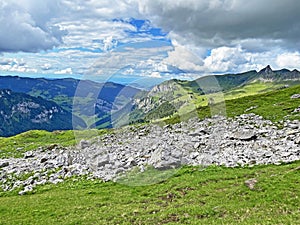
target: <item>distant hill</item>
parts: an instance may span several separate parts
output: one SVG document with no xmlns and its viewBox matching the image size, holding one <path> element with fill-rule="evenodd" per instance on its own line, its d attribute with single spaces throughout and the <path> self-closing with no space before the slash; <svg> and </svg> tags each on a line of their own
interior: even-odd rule
<svg viewBox="0 0 300 225">
<path fill-rule="evenodd" d="M 207 76 L 201 77 L 196 80 L 184 83 L 183 86 L 187 88 L 191 88 L 193 91 L 197 92 L 202 91 L 198 88 L 204 85 L 207 93 L 211 92 L 220 91 L 227 91 L 240 86 L 249 84 L 255 82 L 268 82 L 286 84 L 296 84 L 300 83 L 300 71 L 296 70 L 291 71 L 287 69 L 273 71 L 269 65 L 258 72 L 254 70 L 242 73 L 236 74 L 231 74 L 219 75 L 213 76 L 217 82 L 213 82 L 212 81 L 211 76 Z M 220 86 L 216 87 L 216 83 Z"/>
<path fill-rule="evenodd" d="M 87 126 L 84 121 L 78 117 L 74 116 L 72 121 L 72 114 L 62 108 L 57 104 L 53 102 L 44 99 L 40 97 L 33 97 L 29 95 L 22 93 L 17 93 L 10 90 L 4 89 L 6 90 L 0 89 L 0 136 L 10 136 L 30 130 L 45 130 L 49 131 L 60 130 L 69 130 L 73 129 L 73 125 L 78 128 L 83 128 Z"/>
<path fill-rule="evenodd" d="M 300 72 L 296 70 L 292 71 L 285 69 L 274 71 L 269 65 L 260 71 L 250 71 L 238 74 L 232 74 L 204 76 L 192 81 L 184 81 L 175 79 L 166 81 L 154 87 L 148 92 L 143 92 L 135 97 L 132 108 L 134 109 L 131 113 L 131 121 L 148 121 L 170 116 L 178 112 L 184 113 L 194 109 L 199 106 L 204 106 L 209 104 L 209 98 L 215 93 L 220 93 L 224 94 L 224 98 L 227 98 L 227 94 L 232 94 L 233 97 L 236 92 L 242 92 L 243 96 L 262 93 L 299 84 L 300 84 Z M 247 89 L 253 89 L 253 94 L 246 90 Z"/>
<path fill-rule="evenodd" d="M 99 83 L 87 80 L 80 80 L 69 78 L 59 79 L 29 78 L 14 76 L 0 76 L 0 89 L 9 89 L 13 91 L 30 95 L 34 97 L 41 97 L 47 100 L 53 101 L 67 111 L 83 118 L 88 122 L 88 126 L 100 128 L 111 127 L 111 120 L 110 115 L 112 110 L 116 110 L 129 102 L 140 90 L 132 87 L 110 82 L 106 83 Z"/>
<path fill-rule="evenodd" d="M 70 78 L 56 79 L 36 78 L 32 78 L 13 76 L 0 76 L 0 89 L 9 89 L 16 92 L 25 93 L 42 97 L 48 99 L 54 99 L 58 96 L 75 97 L 75 93 L 77 97 L 85 97 L 91 94 L 90 97 L 101 97 L 101 99 L 111 102 L 114 98 L 125 86 L 123 85 L 110 82 L 104 83 L 99 83 L 88 80 L 81 80 Z M 139 90 L 134 88 L 131 88 L 121 94 L 127 97 L 131 97 Z M 99 96 L 94 95 L 99 94 Z M 80 88 L 80 91 L 77 89 Z"/>
</svg>

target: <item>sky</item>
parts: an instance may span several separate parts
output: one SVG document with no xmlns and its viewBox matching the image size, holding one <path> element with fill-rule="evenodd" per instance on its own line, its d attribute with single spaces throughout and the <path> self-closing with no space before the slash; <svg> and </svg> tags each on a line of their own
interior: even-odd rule
<svg viewBox="0 0 300 225">
<path fill-rule="evenodd" d="M 236 73 L 252 70 L 259 70 L 270 64 L 273 69 L 300 69 L 300 0 L 155 0 L 0 0 L 0 75 L 10 75 L 55 78 L 71 77 L 101 81 L 110 80 L 121 83 L 138 83 L 142 85 L 152 79 L 163 80 L 175 78 L 180 79 L 195 79 L 203 75 L 216 74 Z"/>
</svg>

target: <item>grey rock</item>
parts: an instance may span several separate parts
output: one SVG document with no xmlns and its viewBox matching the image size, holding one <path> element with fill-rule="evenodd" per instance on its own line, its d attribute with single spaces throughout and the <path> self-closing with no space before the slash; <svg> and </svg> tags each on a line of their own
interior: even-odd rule
<svg viewBox="0 0 300 225">
<path fill-rule="evenodd" d="M 109 155 L 103 155 L 99 156 L 96 158 L 97 166 L 100 167 L 104 166 L 109 163 Z"/>
<path fill-rule="evenodd" d="M 292 129 L 298 129 L 299 128 L 299 124 L 294 123 L 290 123 L 289 125 L 288 123 L 288 127 Z"/>
<path fill-rule="evenodd" d="M 296 137 L 298 138 L 295 138 L 294 142 L 296 143 L 294 144 L 300 144 L 300 137 Z M 0 165 L 0 167 L 1 167 L 1 166 Z"/>
<path fill-rule="evenodd" d="M 177 158 L 171 157 L 169 157 L 165 159 L 160 161 L 160 162 L 153 166 L 157 169 L 162 170 L 170 169 L 174 169 L 180 166 L 181 164 L 181 160 Z"/>
<path fill-rule="evenodd" d="M 47 162 L 48 158 L 44 157 L 42 157 L 40 161 L 40 163 L 44 163 Z"/>
<path fill-rule="evenodd" d="M 79 143 L 79 148 L 83 149 L 87 148 L 91 146 L 90 142 L 85 140 L 81 140 Z"/>
<path fill-rule="evenodd" d="M 191 159 L 195 159 L 201 154 L 198 152 L 192 152 L 190 155 Z"/>
<path fill-rule="evenodd" d="M 300 94 L 295 94 L 291 96 L 291 99 L 296 99 L 300 98 Z"/>
<path fill-rule="evenodd" d="M 200 142 L 198 142 L 194 144 L 194 148 L 197 149 L 201 146 Z"/>
<path fill-rule="evenodd" d="M 127 165 L 127 167 L 133 167 L 138 165 L 138 164 L 134 158 L 132 157 L 131 156 L 128 160 Z"/>
<path fill-rule="evenodd" d="M 24 153 L 24 158 L 26 159 L 31 158 L 35 156 L 33 151 L 29 151 Z"/>
<path fill-rule="evenodd" d="M 0 168 L 3 168 L 9 166 L 9 162 L 0 162 Z"/>
<path fill-rule="evenodd" d="M 235 139 L 243 141 L 248 141 L 255 140 L 257 139 L 257 135 L 251 130 L 240 130 L 236 132 L 235 132 L 232 137 L 234 139 Z"/>
<path fill-rule="evenodd" d="M 203 120 L 192 120 L 173 125 L 169 125 L 164 128 L 154 125 L 145 126 L 138 128 L 126 127 L 115 130 L 115 134 L 103 135 L 90 142 L 81 141 L 77 147 L 63 148 L 58 145 L 25 153 L 23 159 L 0 159 L 0 186 L 7 191 L 23 186 L 30 187 L 20 193 L 26 193 L 37 185 L 48 183 L 58 183 L 69 177 L 87 175 L 92 179 L 113 180 L 120 174 L 136 167 L 142 171 L 150 165 L 162 170 L 167 169 L 177 168 L 183 165 L 198 165 L 207 166 L 212 164 L 233 167 L 241 165 L 275 164 L 300 160 L 300 138 L 299 121 L 292 121 L 286 120 L 281 122 L 283 129 L 278 129 L 272 122 L 254 114 L 245 114 L 232 119 L 227 119 L 220 117 L 216 117 Z M 34 172 L 33 176 L 24 181 L 16 179 L 20 175 Z M 135 135 L 140 138 L 135 139 Z M 14 184 L 10 184 L 11 179 Z"/>
<path fill-rule="evenodd" d="M 177 158 L 181 158 L 182 156 L 182 151 L 175 149 L 172 151 L 171 152 L 172 157 Z"/>
<path fill-rule="evenodd" d="M 256 185 L 258 181 L 255 179 L 249 179 L 251 180 L 247 180 L 246 179 L 245 184 L 250 190 L 254 190 L 255 189 L 255 185 Z"/>
<path fill-rule="evenodd" d="M 293 111 L 295 113 L 299 113 L 300 111 L 300 106 Z"/>
<path fill-rule="evenodd" d="M 21 195 L 24 195 L 25 194 L 33 191 L 33 186 L 29 185 L 30 186 L 25 186 L 24 190 L 21 191 L 17 194 Z"/>
<path fill-rule="evenodd" d="M 61 179 L 50 179 L 49 182 L 53 184 L 56 184 L 61 183 L 65 180 Z"/>
</svg>

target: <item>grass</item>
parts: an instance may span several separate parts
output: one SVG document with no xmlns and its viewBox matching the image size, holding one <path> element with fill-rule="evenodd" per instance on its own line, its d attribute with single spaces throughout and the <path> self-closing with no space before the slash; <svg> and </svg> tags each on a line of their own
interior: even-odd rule
<svg viewBox="0 0 300 225">
<path fill-rule="evenodd" d="M 57 131 L 51 132 L 39 130 L 33 130 L 15 136 L 6 138 L 0 137 L 0 158 L 19 157 L 23 157 L 23 153 L 31 150 L 35 150 L 40 147 L 45 148 L 55 145 L 59 144 L 61 146 L 65 147 L 74 145 L 82 139 L 90 139 L 96 136 L 111 132 L 110 130 L 92 130 L 72 131 L 74 130 L 66 131 Z"/>
<path fill-rule="evenodd" d="M 290 116 L 291 119 L 299 119 L 299 113 L 293 113 L 294 110 L 300 106 L 300 99 L 291 99 L 292 95 L 300 93 L 300 86 L 296 86 L 291 88 L 261 94 L 230 100 L 225 102 L 226 104 L 226 109 L 228 117 L 233 117 L 245 113 L 254 113 L 262 116 L 266 119 L 276 122 L 284 119 L 285 118 Z M 257 107 L 249 111 L 246 110 L 251 108 L 249 107 Z"/>
<path fill-rule="evenodd" d="M 300 106 L 300 99 L 291 99 L 292 95 L 300 93 L 300 85 L 288 88 L 255 95 L 250 95 L 238 98 L 226 100 L 226 93 L 225 96 L 225 106 L 223 101 L 222 102 L 206 106 L 198 106 L 196 110 L 200 119 L 203 119 L 219 113 L 223 116 L 225 111 L 227 117 L 234 117 L 242 114 L 249 113 L 254 113 L 262 116 L 266 119 L 276 122 L 287 119 L 291 119 L 292 120 L 296 119 L 300 120 L 300 113 L 294 113 L 293 111 Z M 176 114 L 171 118 L 165 119 L 165 123 L 176 123 L 181 121 L 184 117 L 182 112 L 179 118 L 178 114 Z M 188 112 L 186 118 L 189 118 L 195 114 L 194 112 Z"/>
<path fill-rule="evenodd" d="M 299 203 L 300 193 L 300 161 L 291 164 L 279 165 L 257 166 L 250 168 L 228 168 L 211 166 L 203 170 L 196 167 L 186 167 L 181 169 L 172 177 L 164 182 L 147 186 L 128 186 L 117 183 L 86 180 L 82 178 L 72 179 L 58 185 L 47 185 L 39 187 L 35 193 L 23 196 L 18 196 L 14 193 L 0 193 L 0 224 L 140 224 L 297 224 L 300 220 L 300 207 Z M 258 181 L 252 191 L 245 185 L 245 180 L 254 179 Z"/>
<path fill-rule="evenodd" d="M 227 100 L 239 98 L 247 96 L 255 95 L 264 93 L 268 92 L 273 91 L 283 86 L 283 84 L 278 84 L 270 82 L 253 82 L 255 83 L 250 83 L 244 86 L 236 88 L 225 93 L 225 99 Z"/>
</svg>

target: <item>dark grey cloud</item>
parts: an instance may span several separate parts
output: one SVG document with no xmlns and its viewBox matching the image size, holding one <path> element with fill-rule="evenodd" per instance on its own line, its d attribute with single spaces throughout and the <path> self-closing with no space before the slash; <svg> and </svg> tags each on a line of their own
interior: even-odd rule
<svg viewBox="0 0 300 225">
<path fill-rule="evenodd" d="M 274 43 L 281 47 L 288 48 L 299 48 L 300 26 L 300 0 L 195 0 L 180 0 L 176 1 L 170 0 L 149 0 L 141 3 L 140 8 L 143 13 L 151 17 L 153 22 L 167 31 L 175 33 L 186 41 L 192 42 L 199 45 L 208 47 L 233 46 L 238 43 L 243 45 L 247 48 L 255 47 L 252 44 L 256 42 L 262 47 L 269 48 L 274 48 Z"/>
<path fill-rule="evenodd" d="M 28 52 L 35 52 L 52 48 L 62 43 L 62 37 L 67 33 L 52 22 L 61 12 L 61 6 L 58 0 L 24 0 L 20 1 L 14 0 L 0 0 L 0 52 L 17 52 L 21 51 Z"/>
</svg>

